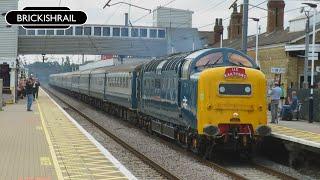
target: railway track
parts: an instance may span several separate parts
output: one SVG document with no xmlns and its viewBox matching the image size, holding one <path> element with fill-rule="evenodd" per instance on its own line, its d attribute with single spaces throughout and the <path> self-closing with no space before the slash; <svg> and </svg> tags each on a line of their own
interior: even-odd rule
<svg viewBox="0 0 320 180">
<path fill-rule="evenodd" d="M 250 179 L 277 179 L 294 180 L 298 178 L 296 178 L 281 172 L 275 170 L 265 166 L 260 165 L 254 162 L 244 165 L 236 166 L 232 166 L 220 165 L 211 161 L 202 158 L 180 147 L 161 138 L 158 138 L 161 142 L 178 151 L 194 158 L 201 163 L 218 171 L 228 176 L 233 179 L 245 180 Z M 82 117 L 91 123 L 91 124 L 104 133 L 124 148 L 128 150 L 146 164 L 153 168 L 156 171 L 168 179 L 172 179 L 174 180 L 181 179 L 168 170 L 152 160 L 118 137 L 110 131 L 105 128 L 88 116 L 79 110 L 69 103 L 64 99 L 60 97 L 50 90 L 44 87 L 41 87 L 46 91 L 57 99 L 62 102 Z"/>
</svg>

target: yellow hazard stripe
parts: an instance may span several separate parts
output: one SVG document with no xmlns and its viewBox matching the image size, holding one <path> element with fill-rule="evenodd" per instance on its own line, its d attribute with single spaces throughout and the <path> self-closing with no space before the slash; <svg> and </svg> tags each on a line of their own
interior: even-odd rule
<svg viewBox="0 0 320 180">
<path fill-rule="evenodd" d="M 64 179 L 62 173 L 62 172 L 59 166 L 58 162 L 57 157 L 53 148 L 53 145 L 50 138 L 47 127 L 46 127 L 44 118 L 43 113 L 42 111 L 39 103 L 38 100 L 36 100 L 38 108 L 40 115 L 41 120 L 43 129 L 46 137 L 46 139 L 48 143 L 52 159 L 54 165 L 58 180 L 62 180 Z"/>
</svg>

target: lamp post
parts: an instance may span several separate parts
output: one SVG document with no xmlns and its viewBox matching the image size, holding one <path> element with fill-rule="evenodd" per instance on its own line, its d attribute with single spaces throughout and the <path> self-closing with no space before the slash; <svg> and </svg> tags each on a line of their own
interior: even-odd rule
<svg viewBox="0 0 320 180">
<path fill-rule="evenodd" d="M 256 63 L 259 67 L 260 65 L 258 59 L 258 51 L 259 37 L 259 20 L 261 19 L 257 18 L 249 18 L 256 22 L 256 45 L 255 49 L 256 53 L 255 51 L 255 57 Z"/>
<path fill-rule="evenodd" d="M 307 17 L 306 23 L 305 34 L 305 48 L 304 65 L 304 78 L 303 87 L 307 89 L 308 87 L 308 60 L 309 46 L 310 40 L 309 42 L 309 37 L 310 29 L 309 31 L 310 23 L 310 18 L 309 11 L 306 11 L 302 6 L 300 13 L 304 12 L 306 17 Z"/>
<path fill-rule="evenodd" d="M 316 19 L 317 9 L 316 11 L 317 6 L 316 4 L 310 3 L 301 3 L 307 5 L 312 8 L 313 8 L 314 12 L 313 13 L 313 29 L 312 50 L 312 54 L 311 61 L 312 59 L 311 74 L 311 86 L 310 90 L 309 105 L 309 123 L 313 123 L 313 109 L 314 103 L 313 99 L 314 87 L 314 64 L 315 56 L 314 58 L 315 52 L 315 29 Z"/>
</svg>

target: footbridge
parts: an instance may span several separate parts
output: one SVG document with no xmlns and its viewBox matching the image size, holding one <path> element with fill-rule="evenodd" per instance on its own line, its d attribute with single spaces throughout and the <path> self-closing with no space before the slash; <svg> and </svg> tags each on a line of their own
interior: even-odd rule
<svg viewBox="0 0 320 180">
<path fill-rule="evenodd" d="M 90 54 L 94 55 L 107 54 L 113 54 L 133 56 L 153 56 L 151 57 L 162 56 L 176 51 L 189 51 L 195 48 L 200 48 L 203 46 L 199 39 L 199 37 L 197 29 L 187 28 L 174 29 L 170 28 L 146 27 L 141 26 L 137 27 L 120 26 L 116 25 L 93 25 L 73 26 L 68 29 L 60 29 L 54 30 L 50 29 L 46 30 L 40 29 L 25 29 L 20 26 L 18 33 L 18 54 Z"/>
</svg>

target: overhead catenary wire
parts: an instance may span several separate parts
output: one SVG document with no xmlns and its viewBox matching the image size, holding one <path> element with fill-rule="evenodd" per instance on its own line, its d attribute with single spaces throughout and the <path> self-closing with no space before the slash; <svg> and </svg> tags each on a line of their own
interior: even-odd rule
<svg viewBox="0 0 320 180">
<path fill-rule="evenodd" d="M 155 11 L 162 7 L 168 6 L 170 4 L 176 1 L 177 0 L 172 0 L 167 3 L 158 7 L 152 11 L 132 21 L 134 22 L 131 23 L 135 23 L 146 17 Z"/>
</svg>

